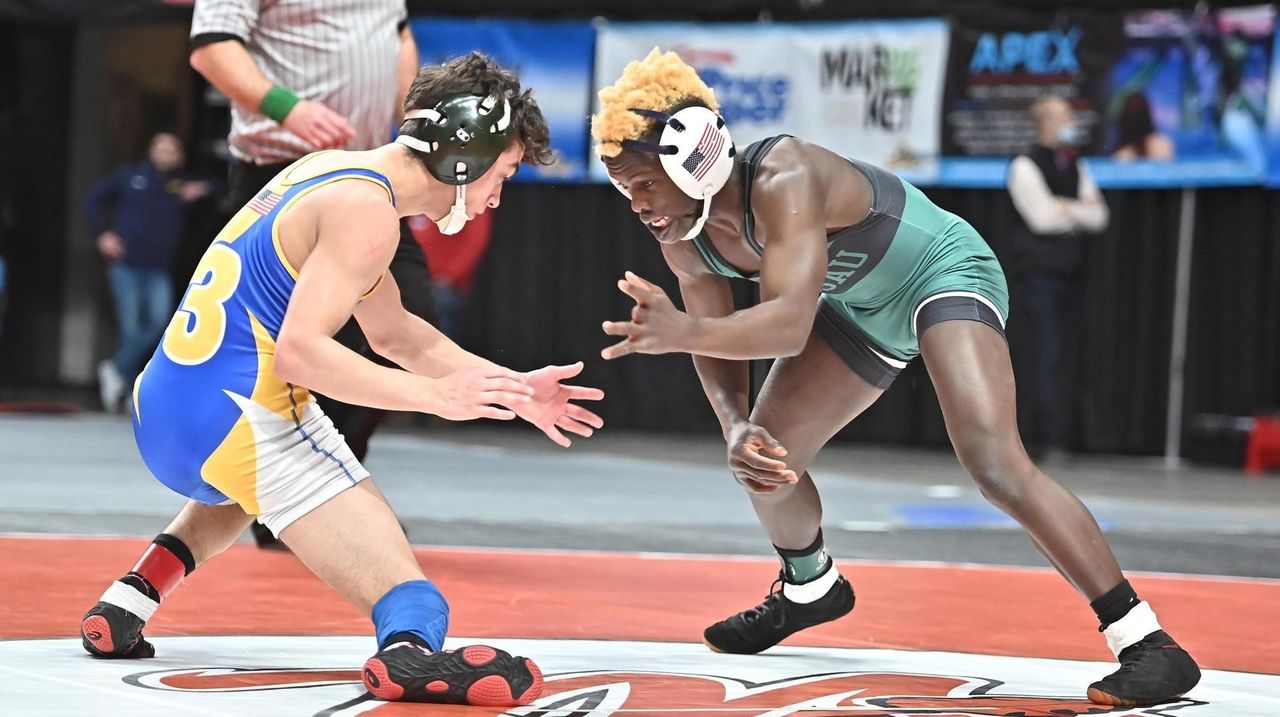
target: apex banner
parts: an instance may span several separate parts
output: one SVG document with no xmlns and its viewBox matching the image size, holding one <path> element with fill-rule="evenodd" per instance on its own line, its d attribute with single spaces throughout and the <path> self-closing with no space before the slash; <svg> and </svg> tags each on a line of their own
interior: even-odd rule
<svg viewBox="0 0 1280 717">
<path fill-rule="evenodd" d="M 1081 137 L 1078 147 L 1103 187 L 1164 187 L 1257 184 L 1266 173 L 1265 119 L 1276 10 L 1270 6 L 1191 10 L 1148 10 L 1132 12 L 1066 11 L 1050 16 L 1023 12 L 1014 16 L 963 20 L 954 30 L 946 104 L 942 183 L 956 186 L 1003 187 L 1008 159 L 1037 143 L 1036 129 L 1028 111 L 1033 101 L 1050 94 L 1064 98 L 1074 108 Z"/>
</svg>

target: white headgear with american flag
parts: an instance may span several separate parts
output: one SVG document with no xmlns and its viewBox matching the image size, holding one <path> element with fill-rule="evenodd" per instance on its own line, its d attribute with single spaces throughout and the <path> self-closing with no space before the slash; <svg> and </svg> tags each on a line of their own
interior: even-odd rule
<svg viewBox="0 0 1280 717">
<path fill-rule="evenodd" d="M 664 122 L 664 126 L 657 145 L 631 139 L 622 143 L 624 148 L 657 153 L 666 173 L 681 191 L 692 198 L 704 201 L 701 216 L 683 239 L 688 240 L 698 236 L 709 214 L 710 199 L 725 185 L 732 171 L 735 149 L 724 120 L 709 108 L 691 105 L 671 115 L 653 110 L 634 109 L 630 111 Z"/>
</svg>

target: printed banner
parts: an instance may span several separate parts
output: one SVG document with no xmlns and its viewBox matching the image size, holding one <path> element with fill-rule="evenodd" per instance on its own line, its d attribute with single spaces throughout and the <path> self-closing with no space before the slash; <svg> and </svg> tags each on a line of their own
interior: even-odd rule
<svg viewBox="0 0 1280 717">
<path fill-rule="evenodd" d="M 1088 149 L 1097 144 L 1098 98 L 1104 95 L 1106 76 L 1119 27 L 1102 14 L 1069 13 L 1054 24 L 1046 17 L 1039 26 L 1040 16 L 1020 15 L 1021 23 L 997 17 L 985 18 L 979 27 L 968 23 L 957 25 L 953 34 L 945 103 L 943 151 L 949 157 L 1011 157 L 1020 153 L 1036 142 L 1036 130 L 1027 110 L 1038 99 L 1052 94 L 1061 97 L 1073 105 Z"/>
<path fill-rule="evenodd" d="M 931 19 L 902 21 L 766 24 L 615 23 L 601 27 L 597 40 L 595 79 L 598 88 L 615 82 L 628 62 L 642 58 L 654 47 L 678 52 L 714 90 L 733 137 L 739 148 L 772 134 L 789 133 L 842 154 L 883 166 L 914 182 L 930 183 L 936 179 L 940 145 L 941 101 L 950 30 L 944 20 Z M 607 180 L 602 164 L 593 161 L 590 175 L 601 182 Z"/>
<path fill-rule="evenodd" d="M 965 186 L 1003 186 L 1008 158 L 1026 150 L 1038 140 L 1028 109 L 1035 100 L 1046 95 L 1060 95 L 1074 107 L 1082 136 L 1079 145 L 1100 185 L 1111 187 L 1207 186 L 1258 183 L 1266 171 L 1265 115 L 1275 19 L 1271 6 L 1193 12 L 1150 10 L 1125 15 L 1077 12 L 1064 14 L 1040 27 L 991 19 L 976 26 L 968 21 L 954 30 L 946 103 L 942 184 Z"/>
<path fill-rule="evenodd" d="M 1267 106 L 1267 124 L 1268 170 L 1266 181 L 1267 187 L 1280 187 L 1280 60 L 1280 33 L 1274 33 L 1273 38 L 1272 56 L 1273 60 L 1271 65 Z"/>
<path fill-rule="evenodd" d="M 436 63 L 477 50 L 489 55 L 505 67 L 518 72 L 523 86 L 531 89 L 549 124 L 552 148 L 556 155 L 555 163 L 546 167 L 522 167 L 512 180 L 548 183 L 578 183 L 587 181 L 587 167 L 589 127 L 587 122 L 592 94 L 591 73 L 594 56 L 595 30 L 589 22 L 555 22 L 415 17 L 409 22 L 423 63 Z"/>
</svg>

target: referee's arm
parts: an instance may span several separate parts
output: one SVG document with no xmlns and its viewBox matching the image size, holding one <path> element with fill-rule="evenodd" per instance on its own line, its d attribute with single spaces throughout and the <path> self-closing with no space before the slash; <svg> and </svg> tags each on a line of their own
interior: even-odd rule
<svg viewBox="0 0 1280 717">
<path fill-rule="evenodd" d="M 190 55 L 190 65 L 235 103 L 246 109 L 266 115 L 318 150 L 342 147 L 355 138 L 355 131 L 346 119 L 318 102 L 302 99 L 265 77 L 239 38 L 220 40 L 194 47 Z M 202 37 L 197 35 L 192 40 L 195 45 Z"/>
<path fill-rule="evenodd" d="M 419 55 L 413 35 L 408 26 L 404 25 L 399 29 L 400 45 L 397 60 L 397 93 L 394 117 L 397 126 L 402 122 L 404 103 L 410 88 L 420 68 Z"/>
<path fill-rule="evenodd" d="M 190 54 L 190 65 L 236 104 L 257 112 L 263 99 L 274 83 L 264 76 L 239 38 L 219 38 L 206 44 L 195 44 Z M 193 44 L 217 37 L 206 35 L 193 37 Z"/>
<path fill-rule="evenodd" d="M 191 50 L 189 60 L 192 67 L 240 107 L 255 112 L 259 111 L 264 98 L 275 84 L 264 75 L 246 48 L 246 44 L 255 33 L 260 19 L 260 6 L 258 0 L 197 0 L 194 7 L 191 31 Z"/>
</svg>

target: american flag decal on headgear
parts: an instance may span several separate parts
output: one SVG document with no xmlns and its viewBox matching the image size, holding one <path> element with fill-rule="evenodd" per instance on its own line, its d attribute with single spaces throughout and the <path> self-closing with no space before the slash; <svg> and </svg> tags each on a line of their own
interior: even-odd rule
<svg viewBox="0 0 1280 717">
<path fill-rule="evenodd" d="M 282 198 L 282 195 L 272 192 L 269 188 L 264 188 L 261 192 L 254 197 L 246 206 L 255 212 L 264 215 L 270 213 Z"/>
<path fill-rule="evenodd" d="M 724 137 L 714 126 L 708 122 L 698 143 L 689 156 L 681 165 L 687 171 L 697 180 L 701 180 L 713 165 L 724 145 Z"/>
</svg>

